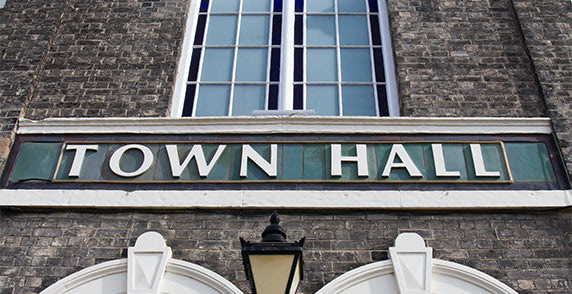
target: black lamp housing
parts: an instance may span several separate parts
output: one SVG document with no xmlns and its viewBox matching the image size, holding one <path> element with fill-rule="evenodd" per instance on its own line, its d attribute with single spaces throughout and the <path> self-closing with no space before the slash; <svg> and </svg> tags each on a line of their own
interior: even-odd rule
<svg viewBox="0 0 572 294">
<path fill-rule="evenodd" d="M 270 219 L 270 225 L 263 231 L 261 243 L 253 243 L 240 238 L 242 250 L 242 255 L 246 276 L 249 281 L 253 294 L 281 293 L 288 294 L 295 293 L 299 281 L 303 279 L 303 259 L 302 248 L 305 241 L 305 238 L 295 242 L 287 242 L 285 230 L 279 225 L 280 220 L 275 210 Z M 277 272 L 283 270 L 282 274 Z M 288 274 L 287 279 L 284 275 Z"/>
</svg>

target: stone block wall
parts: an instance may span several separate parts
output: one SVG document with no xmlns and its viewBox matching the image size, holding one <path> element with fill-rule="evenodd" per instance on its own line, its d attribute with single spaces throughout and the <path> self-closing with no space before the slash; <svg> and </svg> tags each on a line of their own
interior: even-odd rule
<svg viewBox="0 0 572 294">
<path fill-rule="evenodd" d="M 569 271 L 570 253 L 569 229 L 572 224 L 569 209 L 543 212 L 526 211 L 512 212 L 475 212 L 463 211 L 441 212 L 343 211 L 280 211 L 281 223 L 288 233 L 288 240 L 292 241 L 308 237 L 304 247 L 305 275 L 298 293 L 313 293 L 331 280 L 356 267 L 388 258 L 388 250 L 400 232 L 418 232 L 434 250 L 434 257 L 463 264 L 492 275 L 522 294 L 543 293 L 569 293 L 571 286 Z M 160 232 L 173 250 L 173 257 L 198 264 L 219 273 L 246 293 L 250 293 L 242 265 L 239 237 L 258 242 L 261 233 L 268 224 L 270 211 L 238 211 L 190 210 L 168 211 L 114 211 L 24 210 L 20 211 L 1 211 L 0 216 L 0 293 L 23 293 L 27 291 L 38 292 L 62 278 L 83 268 L 106 261 L 126 257 L 127 247 L 132 246 L 139 235 L 150 230 Z"/>
</svg>

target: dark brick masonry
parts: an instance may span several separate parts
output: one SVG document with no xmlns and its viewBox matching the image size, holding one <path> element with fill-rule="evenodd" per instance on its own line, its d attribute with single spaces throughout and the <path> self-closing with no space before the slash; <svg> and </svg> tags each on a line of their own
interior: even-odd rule
<svg viewBox="0 0 572 294">
<path fill-rule="evenodd" d="M 310 211 L 281 211 L 281 219 L 291 241 L 307 237 L 305 248 L 305 278 L 298 293 L 313 293 L 336 277 L 358 266 L 388 258 L 387 250 L 400 232 L 418 232 L 434 250 L 434 257 L 463 264 L 485 272 L 506 283 L 520 293 L 570 293 L 570 242 L 569 229 L 572 224 L 569 209 L 540 212 L 525 211 L 513 212 L 456 212 Z M 257 241 L 268 222 L 269 211 L 215 211 L 209 210 L 159 211 L 85 211 L 65 210 L 27 211 L 2 211 L 0 215 L 1 236 L 0 243 L 0 293 L 23 293 L 27 291 L 38 292 L 59 279 L 86 267 L 105 261 L 126 257 L 127 247 L 133 246 L 136 238 L 145 231 L 154 230 L 162 234 L 173 251 L 173 257 L 199 264 L 220 274 L 248 293 L 241 261 L 239 237 Z"/>
</svg>

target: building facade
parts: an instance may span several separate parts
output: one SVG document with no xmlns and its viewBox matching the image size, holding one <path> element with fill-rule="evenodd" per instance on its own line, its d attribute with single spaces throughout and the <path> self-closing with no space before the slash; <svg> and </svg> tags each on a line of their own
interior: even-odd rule
<svg viewBox="0 0 572 294">
<path fill-rule="evenodd" d="M 570 171 L 572 167 L 571 127 L 572 5 L 569 1 L 527 0 L 419 1 L 405 0 L 355 1 L 317 1 L 225 1 L 175 0 L 115 0 L 7 1 L 0 11 L 0 166 L 3 170 L 0 194 L 0 293 L 40 292 L 66 276 L 102 262 L 127 257 L 127 250 L 143 232 L 158 231 L 173 250 L 173 257 L 197 264 L 216 272 L 245 292 L 250 292 L 241 259 L 239 237 L 257 241 L 273 210 L 278 209 L 290 241 L 304 237 L 304 278 L 297 292 L 314 293 L 349 270 L 389 258 L 388 249 L 401 232 L 414 232 L 422 236 L 436 258 L 465 265 L 492 276 L 520 293 L 568 293 L 570 289 Z M 266 38 L 261 44 L 244 37 L 256 35 L 259 27 Z M 257 3 L 269 8 L 256 11 Z M 331 55 L 333 63 L 321 62 Z M 120 163 L 124 155 L 131 163 Z M 252 117 L 250 110 L 262 111 Z"/>
</svg>

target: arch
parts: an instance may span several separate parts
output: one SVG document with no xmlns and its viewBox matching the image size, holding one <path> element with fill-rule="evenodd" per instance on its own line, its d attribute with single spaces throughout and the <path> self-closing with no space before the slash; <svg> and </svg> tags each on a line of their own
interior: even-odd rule
<svg viewBox="0 0 572 294">
<path fill-rule="evenodd" d="M 390 260 L 373 263 L 359 267 L 340 276 L 323 287 L 315 294 L 367 294 L 371 293 L 420 294 L 443 294 L 447 293 L 466 294 L 483 294 L 487 293 L 502 294 L 518 294 L 514 290 L 496 279 L 484 273 L 469 267 L 452 262 L 431 258 L 432 248 L 424 246 L 424 242 L 419 235 L 411 233 L 403 233 L 396 240 L 396 247 L 390 247 Z"/>
<path fill-rule="evenodd" d="M 153 232 L 148 232 L 139 237 L 134 247 L 129 248 L 128 258 L 110 261 L 89 267 L 66 277 L 45 289 L 41 294 L 117 294 L 122 293 L 133 294 L 137 293 L 194 294 L 243 294 L 240 290 L 226 279 L 214 272 L 198 265 L 188 262 L 171 258 L 170 248 L 166 247 L 164 239 L 160 234 Z"/>
</svg>

